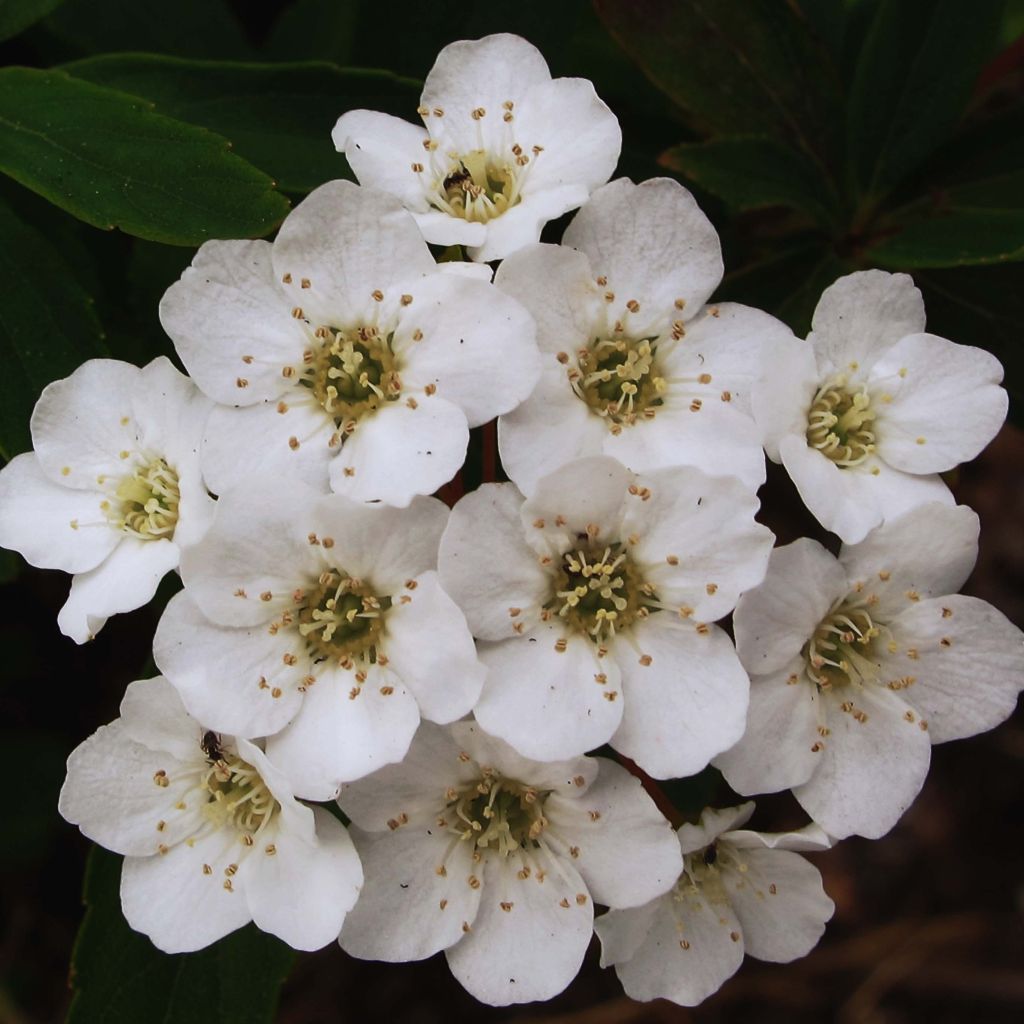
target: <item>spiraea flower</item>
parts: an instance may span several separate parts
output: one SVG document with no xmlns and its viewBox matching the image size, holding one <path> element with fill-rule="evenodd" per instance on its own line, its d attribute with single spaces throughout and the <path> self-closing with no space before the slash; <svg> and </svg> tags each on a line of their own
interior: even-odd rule
<svg viewBox="0 0 1024 1024">
<path fill-rule="evenodd" d="M 475 714 L 482 727 L 538 761 L 573 756 L 608 742 L 656 777 L 682 777 L 702 769 L 713 755 L 732 745 L 742 735 L 749 683 L 728 635 L 712 622 L 731 611 L 740 593 L 762 581 L 772 541 L 772 533 L 754 521 L 757 497 L 734 477 L 710 477 L 695 468 L 675 467 L 637 476 L 610 457 L 594 456 L 574 461 L 541 481 L 527 501 L 512 484 L 485 485 L 456 504 L 441 543 L 440 570 L 444 586 L 464 610 L 488 673 Z"/>
<path fill-rule="evenodd" d="M 295 483 L 276 492 L 259 483 L 229 491 L 220 500 L 208 535 L 187 553 L 181 568 L 186 589 L 171 600 L 158 626 L 153 648 L 157 664 L 178 690 L 187 709 L 209 727 L 236 735 L 267 736 L 267 752 L 300 797 L 332 799 L 342 781 L 352 780 L 404 756 L 421 717 L 447 723 L 468 714 L 479 695 L 483 676 L 463 614 L 441 588 L 435 571 L 439 539 L 449 512 L 436 498 L 418 498 L 406 509 L 357 504 L 337 495 L 320 496 Z"/>
<path fill-rule="evenodd" d="M 424 724 L 405 761 L 343 788 L 338 803 L 353 822 L 352 833 L 367 877 L 360 901 L 347 919 L 340 939 L 343 949 L 360 958 L 400 961 L 419 960 L 444 950 L 453 975 L 478 999 L 496 1006 L 549 998 L 563 990 L 577 973 L 592 934 L 594 902 L 616 907 L 641 905 L 671 887 L 680 870 L 681 856 L 670 826 L 634 777 L 613 762 L 597 757 L 542 764 L 525 759 L 469 721 L 443 729 Z"/>
<path fill-rule="evenodd" d="M 363 882 L 359 859 L 344 827 L 328 811 L 299 804 L 286 780 L 254 742 L 210 731 L 186 713 L 174 688 L 161 677 L 129 684 L 118 720 L 101 728 L 71 754 L 60 800 L 60 813 L 96 843 L 125 856 L 121 882 L 122 909 L 129 924 L 167 953 L 198 950 L 252 921 L 297 949 L 316 950 L 336 938 Z"/>
<path fill-rule="evenodd" d="M 908 275 L 869 270 L 842 277 L 824 292 L 814 314 L 811 333 L 806 343 L 793 339 L 770 365 L 753 395 L 753 406 L 769 457 L 785 466 L 805 503 L 821 524 L 849 544 L 861 541 L 871 528 L 922 503 L 953 500 L 938 474 L 975 457 L 995 435 L 1004 420 L 1008 404 L 999 361 L 989 353 L 925 333 L 924 300 Z"/>
<path fill-rule="evenodd" d="M 73 573 L 70 596 L 57 617 L 60 630 L 80 644 L 93 638 L 111 615 L 132 610 L 149 602 L 163 576 L 177 566 L 183 548 L 199 539 L 209 522 L 213 504 L 201 477 L 199 449 L 210 402 L 163 357 L 141 369 L 121 361 L 99 359 L 86 362 L 70 376 L 46 386 L 33 412 L 31 426 L 34 451 L 16 456 L 0 473 L 0 545 L 19 551 L 31 565 Z"/>
<path fill-rule="evenodd" d="M 733 620 L 740 659 L 751 674 L 751 701 L 744 739 L 715 761 L 733 788 L 746 795 L 790 788 L 809 815 L 832 836 L 863 835 L 874 839 L 888 832 L 917 795 L 928 772 L 931 744 L 969 736 L 992 728 L 1011 714 L 1024 680 L 1024 634 L 982 599 L 954 594 L 970 573 L 977 556 L 978 518 L 969 508 L 927 504 L 881 526 L 859 544 L 843 547 L 837 560 L 815 541 L 802 539 L 773 551 L 764 584 L 740 598 Z"/>
<path fill-rule="evenodd" d="M 794 833 L 768 834 L 741 829 L 755 809 L 751 802 L 742 806 L 718 811 L 706 809 L 697 825 L 684 824 L 677 834 L 685 865 L 673 889 L 639 908 L 609 911 L 594 923 L 602 944 L 602 966 L 614 966 L 627 994 L 638 1001 L 666 998 L 685 1006 L 696 1005 L 713 993 L 739 968 L 745 954 L 770 962 L 788 962 L 806 955 L 818 942 L 835 907 L 824 892 L 819 871 L 795 851 L 824 850 L 830 845 L 828 837 L 814 825 Z"/>
<path fill-rule="evenodd" d="M 160 318 L 197 385 L 216 402 L 204 440 L 203 471 L 216 494 L 260 474 L 295 474 L 323 492 L 330 488 L 355 500 L 407 505 L 414 495 L 431 493 L 457 473 L 465 454 L 469 430 L 518 404 L 532 390 L 540 370 L 531 318 L 519 304 L 483 281 L 444 271 L 434 261 L 413 219 L 393 196 L 337 180 L 314 190 L 286 219 L 274 241 L 213 241 L 203 244 L 185 275 L 163 297 Z"/>
<path fill-rule="evenodd" d="M 718 234 L 685 188 L 670 179 L 654 179 L 638 185 L 622 178 L 597 190 L 568 227 L 561 246 L 537 244 L 518 251 L 500 265 L 495 284 L 528 308 L 535 318 L 544 363 L 540 382 L 529 399 L 498 422 L 502 462 L 512 480 L 529 495 L 538 479 L 574 457 L 605 453 L 639 472 L 670 465 L 691 464 L 713 474 L 734 474 L 755 490 L 766 478 L 759 431 L 751 415 L 749 392 L 765 361 L 792 332 L 769 314 L 736 303 L 705 304 L 722 278 L 723 268 Z"/>
<path fill-rule="evenodd" d="M 443 49 L 426 78 L 418 112 L 426 128 L 380 112 L 357 110 L 342 114 L 333 132 L 334 144 L 346 157 L 359 182 L 393 193 L 413 213 L 426 240 L 443 245 L 465 245 L 475 260 L 494 261 L 539 238 L 543 224 L 583 204 L 594 189 L 610 179 L 621 150 L 621 131 L 616 117 L 597 96 L 591 83 L 582 79 L 552 79 L 543 55 L 522 37 L 498 33 L 479 40 L 454 42 Z"/>
</svg>

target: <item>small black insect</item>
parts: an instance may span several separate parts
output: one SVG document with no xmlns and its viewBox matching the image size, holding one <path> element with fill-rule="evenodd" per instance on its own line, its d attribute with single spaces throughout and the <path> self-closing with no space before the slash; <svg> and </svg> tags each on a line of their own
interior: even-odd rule
<svg viewBox="0 0 1024 1024">
<path fill-rule="evenodd" d="M 444 179 L 443 186 L 443 190 L 446 191 L 467 181 L 472 177 L 467 170 L 463 169 L 449 175 Z"/>
<path fill-rule="evenodd" d="M 223 753 L 220 747 L 221 737 L 213 731 L 206 731 L 203 736 L 200 745 L 203 751 L 206 755 L 209 761 L 215 762 L 223 759 Z"/>
<path fill-rule="evenodd" d="M 717 860 L 718 855 L 716 846 L 712 844 L 705 849 L 703 856 L 703 861 L 705 865 L 710 866 L 714 864 Z"/>
</svg>

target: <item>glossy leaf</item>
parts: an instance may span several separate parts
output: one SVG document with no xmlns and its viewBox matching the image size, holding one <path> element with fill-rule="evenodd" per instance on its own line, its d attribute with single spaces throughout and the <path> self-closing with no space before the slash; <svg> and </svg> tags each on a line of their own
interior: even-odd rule
<svg viewBox="0 0 1024 1024">
<path fill-rule="evenodd" d="M 0 40 L 8 39 L 18 34 L 51 12 L 61 4 L 64 0 L 0 0 Z"/>
<path fill-rule="evenodd" d="M 848 143 L 854 178 L 862 194 L 875 197 L 883 196 L 919 166 L 952 132 L 961 117 L 984 61 L 990 56 L 998 36 L 1002 10 L 999 0 L 970 4 L 957 0 L 881 0 L 858 60 L 849 99 Z"/>
<path fill-rule="evenodd" d="M 251 237 L 268 233 L 287 214 L 288 201 L 274 190 L 272 179 L 229 150 L 228 141 L 208 131 L 155 113 L 148 103 L 123 93 L 78 80 L 62 72 L 10 67 L 0 70 L 0 170 L 85 222 L 106 229 L 116 227 L 139 237 L 181 245 L 197 245 L 210 237 Z"/>
<path fill-rule="evenodd" d="M 699 131 L 769 135 L 789 142 L 826 162 L 834 153 L 841 113 L 837 74 L 827 48 L 800 15 L 798 4 L 763 0 L 596 0 L 596 7 L 605 24 L 658 88 L 666 92 Z"/>
<path fill-rule="evenodd" d="M 834 221 L 833 207 L 837 200 L 827 193 L 827 186 L 813 164 L 797 150 L 765 137 L 749 136 L 719 137 L 708 142 L 677 145 L 663 153 L 658 162 L 681 174 L 695 185 L 721 199 L 735 212 L 775 205 L 787 206 L 805 212 L 818 222 L 827 225 Z"/>
<path fill-rule="evenodd" d="M 29 417 L 42 388 L 53 380 L 69 375 L 86 359 L 104 354 L 103 333 L 94 311 L 92 299 L 78 283 L 58 250 L 40 233 L 17 218 L 8 207 L 0 203 L 0 364 L 4 368 L 0 381 L 0 452 L 7 458 L 30 448 Z"/>
<path fill-rule="evenodd" d="M 953 207 L 941 211 L 928 218 L 909 225 L 868 251 L 868 259 L 879 266 L 894 269 L 949 267 L 977 264 L 994 264 L 1024 260 L 1024 209 L 1008 210 L 987 208 Z"/>
<path fill-rule="evenodd" d="M 75 994 L 67 1020 L 69 1024 L 132 1024 L 155 1022 L 162 1024 L 270 1024 L 274 1016 L 279 990 L 295 956 L 285 944 L 250 925 L 204 950 L 192 954 L 167 955 L 154 948 L 148 938 L 131 930 L 121 914 L 119 887 L 122 858 L 95 846 L 89 855 L 83 895 L 87 909 L 73 952 L 71 979 Z"/>
<path fill-rule="evenodd" d="M 378 110 L 415 120 L 421 84 L 383 71 L 339 68 L 327 63 L 263 64 L 189 60 L 145 54 L 104 55 L 66 65 L 62 69 L 75 77 L 145 98 L 153 103 L 158 112 L 217 132 L 232 141 L 234 152 L 272 175 L 284 191 L 304 192 L 343 174 L 346 165 L 331 141 L 330 132 L 342 111 L 359 108 Z"/>
</svg>

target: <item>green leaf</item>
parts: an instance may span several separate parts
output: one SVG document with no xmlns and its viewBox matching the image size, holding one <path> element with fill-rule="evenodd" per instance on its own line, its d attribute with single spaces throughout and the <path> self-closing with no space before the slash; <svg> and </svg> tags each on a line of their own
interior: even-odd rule
<svg viewBox="0 0 1024 1024">
<path fill-rule="evenodd" d="M 146 937 L 131 930 L 122 915 L 118 890 L 122 858 L 94 846 L 86 868 L 84 898 L 87 909 L 73 952 L 71 975 L 74 996 L 66 1024 L 270 1024 L 274 1016 L 279 990 L 294 958 L 291 948 L 250 925 L 198 953 L 169 955 L 157 951 Z"/>
<path fill-rule="evenodd" d="M 237 238 L 264 235 L 280 222 L 288 211 L 288 200 L 273 189 L 273 180 L 230 151 L 227 141 L 211 132 L 153 113 L 148 104 L 126 94 L 81 81 L 61 72 L 12 67 L 0 69 L 0 170 L 80 219 L 100 228 L 120 227 L 126 233 L 171 244 L 194 246 L 209 238 Z"/>
<path fill-rule="evenodd" d="M 8 207 L 0 203 L 0 364 L 4 369 L 0 382 L 0 452 L 7 458 L 30 448 L 29 418 L 41 390 L 51 381 L 69 375 L 86 359 L 104 354 L 103 332 L 95 314 L 92 299 L 78 283 L 60 254 L 44 236 L 18 219 Z"/>
<path fill-rule="evenodd" d="M 870 248 L 867 253 L 868 260 L 880 266 L 895 269 L 931 268 L 994 264 L 1024 260 L 1024 209 L 1009 210 L 963 207 L 951 207 L 927 219 L 910 224 L 893 236 Z"/>
<path fill-rule="evenodd" d="M 667 93 L 695 127 L 705 132 L 767 135 L 789 142 L 825 163 L 835 152 L 841 115 L 837 73 L 826 47 L 801 16 L 796 5 L 770 0 L 596 0 L 597 11 L 604 23 L 657 87 Z"/>
<path fill-rule="evenodd" d="M 826 226 L 837 223 L 833 210 L 836 200 L 828 194 L 828 186 L 812 163 L 797 150 L 766 137 L 750 136 L 719 137 L 708 142 L 677 145 L 663 153 L 659 160 L 661 164 L 683 175 L 696 185 L 721 199 L 735 212 L 777 205 L 788 206 L 806 213 L 818 222 Z"/>
<path fill-rule="evenodd" d="M 74 51 L 81 54 L 141 50 L 185 56 L 230 59 L 244 59 L 252 56 L 252 48 L 225 0 L 65 0 L 60 9 L 45 22 L 46 29 Z"/>
<path fill-rule="evenodd" d="M 971 4 L 958 0 L 881 0 L 858 60 L 849 99 L 848 118 L 848 147 L 854 176 L 861 193 L 874 199 L 883 196 L 915 169 L 950 135 L 963 113 L 983 63 L 991 53 L 998 37 L 1003 4 L 997 0 Z"/>
<path fill-rule="evenodd" d="M 0 0 L 0 40 L 4 40 L 15 36 L 31 25 L 51 12 L 61 4 L 64 0 Z"/>
<path fill-rule="evenodd" d="M 325 63 L 261 64 L 189 60 L 145 54 L 99 56 L 65 65 L 62 70 L 80 79 L 142 97 L 152 102 L 160 113 L 211 129 L 231 140 L 235 152 L 273 176 L 285 191 L 304 192 L 342 175 L 346 164 L 331 142 L 331 131 L 339 115 L 349 109 L 371 109 L 415 119 L 421 84 L 383 71 L 341 68 Z"/>
</svg>

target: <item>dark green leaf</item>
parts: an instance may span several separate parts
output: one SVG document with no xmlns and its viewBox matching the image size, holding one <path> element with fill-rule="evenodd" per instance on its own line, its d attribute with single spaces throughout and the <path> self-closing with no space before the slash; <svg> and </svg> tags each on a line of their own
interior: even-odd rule
<svg viewBox="0 0 1024 1024">
<path fill-rule="evenodd" d="M 697 128 L 709 132 L 769 135 L 794 144 L 825 162 L 834 153 L 841 110 L 837 75 L 826 48 L 792 5 L 772 0 L 595 0 L 599 16 L 657 87 L 666 92 Z"/>
<path fill-rule="evenodd" d="M 61 4 L 64 0 L 0 0 L 0 40 L 11 38 L 51 12 Z"/>
<path fill-rule="evenodd" d="M 861 193 L 873 199 L 884 195 L 919 166 L 949 136 L 962 115 L 982 65 L 992 51 L 998 35 L 1002 11 L 1000 0 L 986 0 L 972 4 L 957 0 L 881 0 L 857 64 L 849 101 L 848 142 L 854 176 Z"/>
<path fill-rule="evenodd" d="M 252 49 L 225 0 L 110 0 L 65 0 L 63 6 L 45 22 L 46 28 L 74 51 L 81 54 L 103 52 L 141 50 L 191 57 L 217 57 L 223 59 L 244 59 L 251 56 Z"/>
<path fill-rule="evenodd" d="M 1024 347 L 1021 343 L 1021 325 L 1024 321 L 1024 291 L 1021 287 L 1021 269 L 1014 265 L 931 270 L 914 273 L 915 280 L 924 294 L 928 318 L 928 330 L 957 342 L 985 348 L 1002 361 L 1005 372 L 1004 383 L 1011 396 L 1011 416 L 1019 423 L 1024 422 Z"/>
<path fill-rule="evenodd" d="M 835 199 L 827 193 L 828 186 L 815 167 L 799 151 L 766 137 L 741 136 L 716 138 L 708 142 L 678 145 L 663 153 L 659 162 L 684 176 L 696 185 L 721 199 L 735 212 L 780 204 L 803 211 L 825 226 L 835 222 Z"/>
<path fill-rule="evenodd" d="M 1024 209 L 1011 210 L 962 207 L 951 207 L 927 219 L 910 224 L 891 237 L 872 247 L 867 254 L 868 260 L 880 266 L 895 269 L 932 268 L 1005 263 L 1024 259 Z"/>
<path fill-rule="evenodd" d="M 129 234 L 166 243 L 192 246 L 212 237 L 248 237 L 266 234 L 288 211 L 288 201 L 274 189 L 270 178 L 230 151 L 227 141 L 211 132 L 159 115 L 137 98 L 72 78 L 63 72 L 10 67 L 0 70 L 0 170 L 86 222 L 101 228 L 119 227 Z"/>
<path fill-rule="evenodd" d="M 326 62 L 283 65 L 194 61 L 149 54 L 101 56 L 65 65 L 63 70 L 76 77 L 147 99 L 160 113 L 210 129 L 230 139 L 236 153 L 272 175 L 285 191 L 304 192 L 341 175 L 345 169 L 344 159 L 337 153 L 329 135 L 341 112 L 359 108 L 377 110 L 415 119 L 421 84 L 383 71 L 339 68 Z"/>
<path fill-rule="evenodd" d="M 0 204 L 0 365 L 4 366 L 0 383 L 0 452 L 8 458 L 31 447 L 28 421 L 38 395 L 48 382 L 69 375 L 86 359 L 104 354 L 103 333 L 93 309 L 92 299 L 77 282 L 58 251 L 41 234 L 18 219 L 7 206 Z"/>
<path fill-rule="evenodd" d="M 95 846 L 87 864 L 84 894 L 87 909 L 74 949 L 71 971 L 74 996 L 67 1024 L 269 1024 L 273 1020 L 279 989 L 293 961 L 294 953 L 278 940 L 249 925 L 199 953 L 175 955 L 160 954 L 146 937 L 131 930 L 122 917 L 119 893 L 121 858 Z"/>
</svg>

